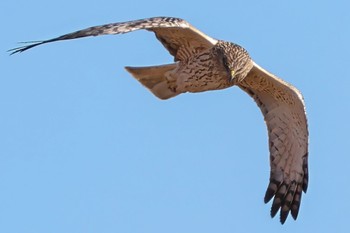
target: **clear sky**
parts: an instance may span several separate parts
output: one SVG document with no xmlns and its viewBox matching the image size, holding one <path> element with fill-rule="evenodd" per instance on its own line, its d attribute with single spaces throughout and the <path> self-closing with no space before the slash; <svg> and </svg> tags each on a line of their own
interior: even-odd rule
<svg viewBox="0 0 350 233">
<path fill-rule="evenodd" d="M 350 162 L 349 150 L 350 140 L 350 79 L 348 69 L 350 65 L 350 26 L 349 1 L 262 1 L 258 0 L 244 1 L 159 1 L 70 1 L 17 0 L 0 2 L 1 39 L 0 56 L 0 232 L 9 233 L 117 232 L 124 233 L 295 232 L 349 232 Z M 9 56 L 6 50 L 18 46 L 15 42 L 46 39 L 94 25 L 137 19 L 152 16 L 174 16 L 183 18 L 202 31 L 215 38 L 231 41 L 244 46 L 258 64 L 298 87 L 303 93 L 307 107 L 310 135 L 310 180 L 308 192 L 303 198 L 298 220 L 288 219 L 284 226 L 280 225 L 278 218 L 271 219 L 269 215 L 271 203 L 264 205 L 263 200 L 269 177 L 267 133 L 261 113 L 251 98 L 237 88 L 198 94 L 184 94 L 167 101 L 158 100 L 123 69 L 125 65 L 144 66 L 171 62 L 172 58 L 150 32 L 141 31 L 123 35 L 81 39 L 48 44 L 15 56 Z"/>
</svg>

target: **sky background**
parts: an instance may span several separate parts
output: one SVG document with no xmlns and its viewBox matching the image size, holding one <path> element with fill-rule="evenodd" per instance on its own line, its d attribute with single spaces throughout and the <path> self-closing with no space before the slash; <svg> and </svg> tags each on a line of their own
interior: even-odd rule
<svg viewBox="0 0 350 233">
<path fill-rule="evenodd" d="M 348 69 L 350 65 L 350 26 L 349 1 L 245 1 L 132 1 L 70 1 L 9 0 L 0 2 L 1 43 L 0 51 L 0 232 L 9 233 L 115 232 L 126 233 L 293 232 L 349 232 L 350 162 L 349 150 L 350 140 L 350 81 Z M 212 37 L 238 43 L 247 49 L 258 64 L 299 88 L 303 93 L 307 107 L 310 135 L 309 162 L 310 180 L 308 192 L 303 198 L 298 220 L 294 221 L 289 217 L 284 226 L 269 216 L 271 203 L 264 205 L 263 200 L 269 177 L 267 131 L 260 111 L 249 96 L 237 88 L 197 94 L 184 94 L 166 101 L 159 100 L 129 75 L 123 67 L 128 65 L 141 66 L 168 63 L 173 59 L 151 33 L 143 31 L 122 35 L 91 38 L 48 44 L 15 56 L 9 56 L 6 50 L 18 46 L 17 42 L 46 39 L 94 25 L 144 18 L 153 16 L 174 16 L 184 18 L 196 27 Z"/>
</svg>

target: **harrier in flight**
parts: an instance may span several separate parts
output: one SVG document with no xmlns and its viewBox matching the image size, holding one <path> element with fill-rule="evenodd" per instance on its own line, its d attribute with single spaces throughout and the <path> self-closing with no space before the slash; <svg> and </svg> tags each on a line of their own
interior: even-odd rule
<svg viewBox="0 0 350 233">
<path fill-rule="evenodd" d="M 295 220 L 298 215 L 301 201 L 302 191 L 306 192 L 308 184 L 308 130 L 304 102 L 301 93 L 293 86 L 265 70 L 255 63 L 244 48 L 236 44 L 212 38 L 206 35 L 182 19 L 170 17 L 156 17 L 145 19 L 115 23 L 92 27 L 47 40 L 33 42 L 25 46 L 10 50 L 11 54 L 19 53 L 40 45 L 52 42 L 91 36 L 97 36 L 111 34 L 121 34 L 143 29 L 154 32 L 156 37 L 174 58 L 174 63 L 147 67 L 126 67 L 127 71 L 156 96 L 161 99 L 168 99 L 189 91 L 193 93 L 227 88 L 233 86 L 237 86 L 253 98 L 259 107 L 264 117 L 268 130 L 271 172 L 268 187 L 264 199 L 265 203 L 273 199 L 271 214 L 273 218 L 279 210 L 281 224 L 285 222 L 289 212 Z"/>
</svg>

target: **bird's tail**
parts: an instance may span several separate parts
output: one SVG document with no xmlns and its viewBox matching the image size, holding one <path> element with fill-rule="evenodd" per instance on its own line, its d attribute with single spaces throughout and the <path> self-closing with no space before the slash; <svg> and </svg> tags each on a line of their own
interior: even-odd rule
<svg viewBox="0 0 350 233">
<path fill-rule="evenodd" d="M 161 65 L 157 66 L 141 67 L 125 67 L 126 70 L 143 85 L 147 88 L 156 96 L 161 99 L 168 99 L 174 97 L 180 93 L 175 92 L 169 88 L 167 79 L 166 78 L 166 73 L 175 69 L 177 65 L 174 62 L 173 64 Z"/>
</svg>

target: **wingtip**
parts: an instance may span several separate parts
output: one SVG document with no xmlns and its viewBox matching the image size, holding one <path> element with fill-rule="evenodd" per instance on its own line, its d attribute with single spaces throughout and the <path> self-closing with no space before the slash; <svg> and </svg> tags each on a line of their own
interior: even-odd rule
<svg viewBox="0 0 350 233">
<path fill-rule="evenodd" d="M 27 50 L 40 45 L 46 43 L 46 41 L 30 41 L 26 42 L 18 42 L 21 44 L 30 44 L 28 45 L 17 47 L 6 51 L 10 53 L 9 55 L 11 55 L 9 56 L 19 53 L 21 53 Z"/>
<path fill-rule="evenodd" d="M 280 208 L 280 206 L 278 205 L 272 205 L 270 213 L 272 219 L 273 218 L 274 218 L 278 212 Z"/>
<path fill-rule="evenodd" d="M 286 211 L 281 210 L 280 217 L 280 223 L 283 225 L 286 221 L 289 214 L 289 209 Z"/>
<path fill-rule="evenodd" d="M 264 202 L 265 204 L 269 202 L 275 195 L 281 184 L 281 182 L 274 179 L 270 179 L 270 181 L 267 188 L 266 193 L 265 191 Z"/>
<path fill-rule="evenodd" d="M 291 215 L 294 220 L 297 220 L 298 214 L 298 212 L 294 213 L 291 211 Z"/>
<path fill-rule="evenodd" d="M 264 199 L 264 203 L 267 204 L 273 197 L 275 193 L 276 192 L 272 189 L 268 188 L 265 194 Z"/>
<path fill-rule="evenodd" d="M 5 51 L 10 54 L 8 55 L 11 56 L 18 53 L 22 53 L 23 51 L 19 48 L 14 48 L 16 49 L 12 49 Z"/>
</svg>

